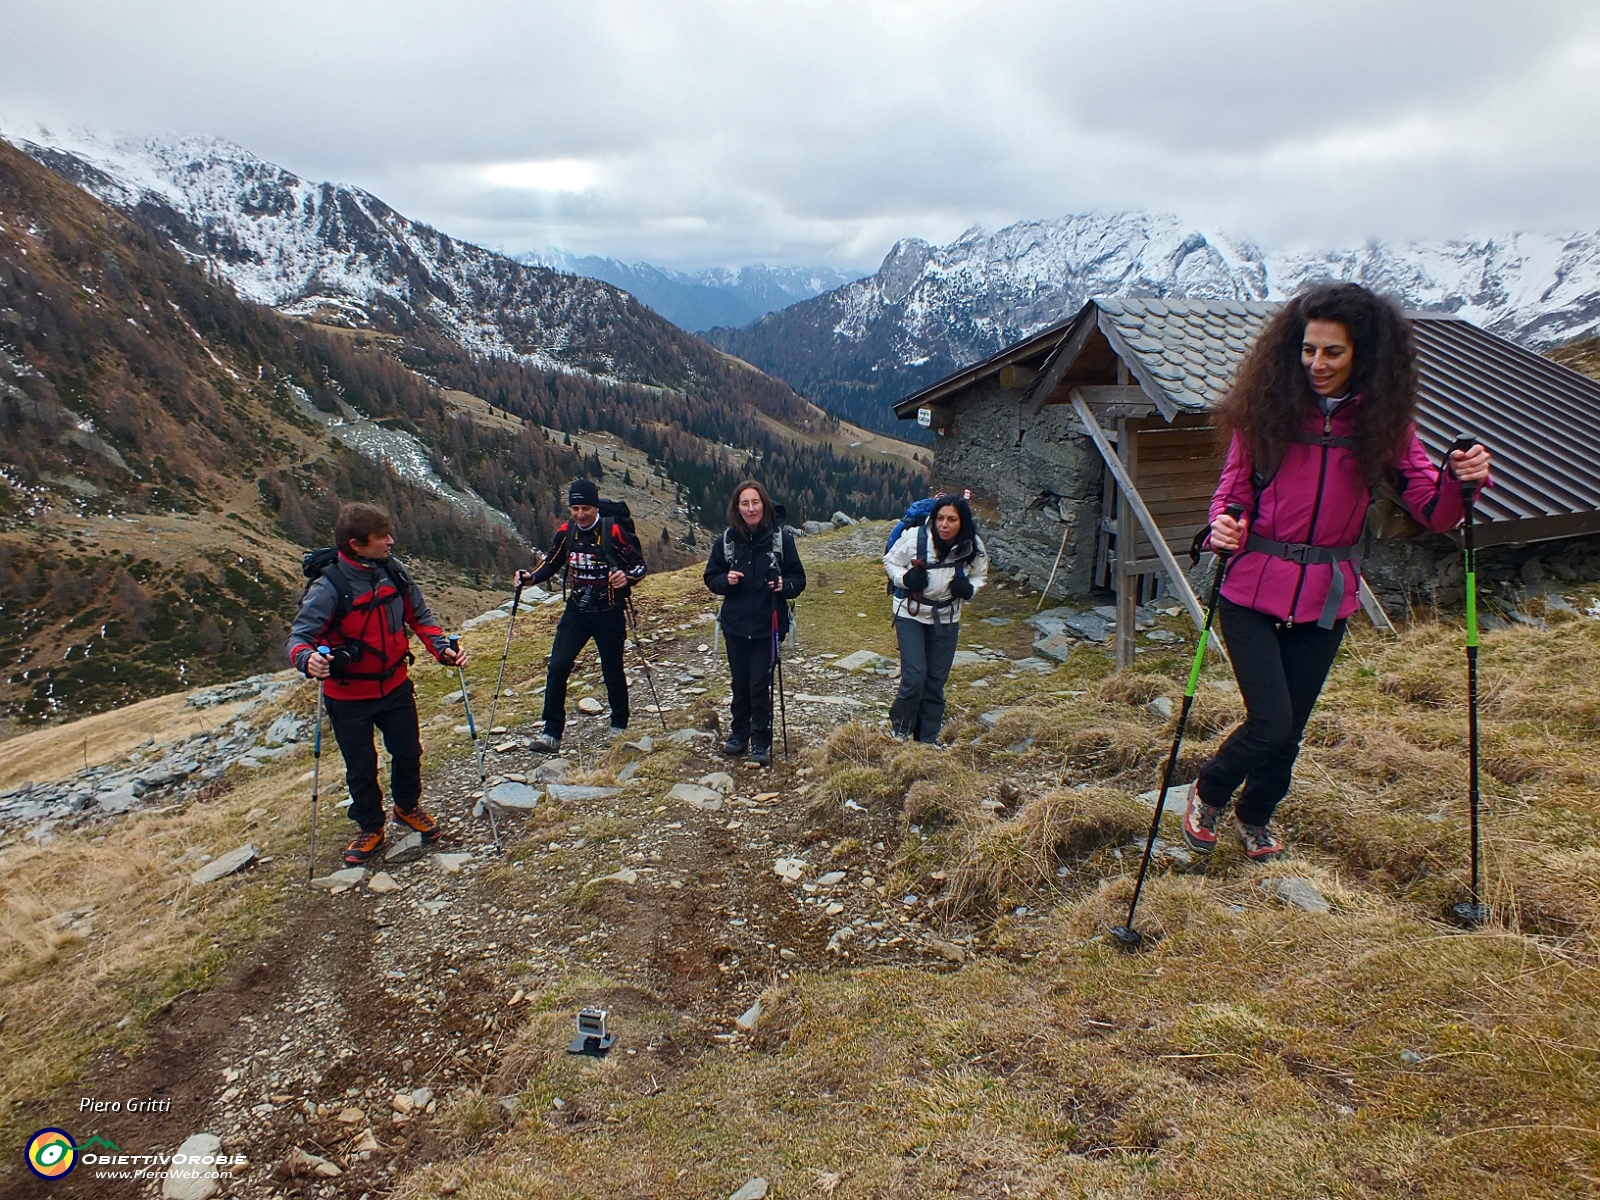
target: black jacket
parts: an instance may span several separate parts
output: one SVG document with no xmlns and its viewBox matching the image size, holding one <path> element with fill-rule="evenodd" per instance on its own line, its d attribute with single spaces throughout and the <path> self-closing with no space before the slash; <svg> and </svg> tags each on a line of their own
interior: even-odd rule
<svg viewBox="0 0 1600 1200">
<path fill-rule="evenodd" d="M 633 584 L 644 578 L 648 570 L 641 555 L 623 534 L 620 526 L 613 522 L 607 536 L 602 540 L 601 523 L 607 518 L 601 517 L 589 530 L 583 530 L 570 521 L 562 524 L 555 533 L 546 559 L 533 573 L 532 582 L 539 586 L 565 569 L 564 582 L 568 590 L 568 604 L 586 612 L 607 611 L 621 607 L 626 601 Z M 629 580 L 628 585 L 619 591 L 609 588 L 608 577 L 613 568 L 622 570 Z"/>
<path fill-rule="evenodd" d="M 718 620 L 725 635 L 749 638 L 770 636 L 775 597 L 778 612 L 780 637 L 787 634 L 789 623 L 787 601 L 801 594 L 806 586 L 806 576 L 792 536 L 783 532 L 780 551 L 775 551 L 777 528 L 765 530 L 750 538 L 731 526 L 713 545 L 703 575 L 708 590 L 725 597 Z M 767 583 L 774 574 L 782 574 L 782 592 L 772 592 Z M 731 568 L 744 572 L 739 584 L 730 586 L 727 576 Z"/>
</svg>

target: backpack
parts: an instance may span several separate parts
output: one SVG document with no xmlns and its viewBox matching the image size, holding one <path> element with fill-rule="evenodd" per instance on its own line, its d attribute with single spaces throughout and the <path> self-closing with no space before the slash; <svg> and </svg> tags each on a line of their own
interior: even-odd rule
<svg viewBox="0 0 1600 1200">
<path fill-rule="evenodd" d="M 887 554 L 906 529 L 914 527 L 924 527 L 936 508 L 941 495 L 935 495 L 916 501 L 910 506 L 892 529 L 887 540 L 884 553 Z M 919 558 L 924 548 L 919 543 Z"/>
<path fill-rule="evenodd" d="M 332 621 L 335 625 L 351 611 L 366 611 L 378 606 L 375 588 L 364 603 L 354 603 L 352 588 L 343 571 L 337 569 L 338 550 L 334 547 L 323 547 L 307 552 L 302 559 L 302 574 L 307 581 L 302 593 L 302 602 L 316 581 L 326 577 L 334 585 L 337 599 Z M 378 565 L 402 597 L 408 593 L 411 580 L 404 568 L 391 559 Z"/>
<path fill-rule="evenodd" d="M 600 540 L 602 557 L 613 567 L 621 568 L 621 564 L 612 547 L 612 527 L 617 527 L 622 533 L 624 540 L 642 559 L 643 555 L 642 547 L 629 507 L 625 501 L 601 499 L 598 505 L 601 524 Z"/>
</svg>

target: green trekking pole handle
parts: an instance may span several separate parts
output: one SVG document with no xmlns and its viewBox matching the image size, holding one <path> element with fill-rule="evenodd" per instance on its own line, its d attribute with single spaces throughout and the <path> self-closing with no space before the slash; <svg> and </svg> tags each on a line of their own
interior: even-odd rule
<svg viewBox="0 0 1600 1200">
<path fill-rule="evenodd" d="M 1469 813 L 1470 833 L 1470 899 L 1452 906 L 1451 915 L 1463 925 L 1470 927 L 1486 924 L 1490 914 L 1480 898 L 1480 791 L 1478 709 L 1478 663 L 1479 633 L 1477 612 L 1476 559 L 1474 536 L 1476 481 L 1459 480 L 1465 513 L 1463 527 L 1463 561 L 1465 580 L 1466 651 L 1468 670 Z M 1449 454 L 1458 451 L 1467 452 L 1480 442 L 1474 435 L 1459 433 L 1446 456 L 1446 469 L 1450 468 Z"/>
<path fill-rule="evenodd" d="M 1187 722 L 1197 691 L 1199 678 L 1220 598 L 1220 593 L 1230 560 L 1237 551 L 1217 550 L 1218 562 L 1204 623 L 1200 633 L 1173 740 L 1156 796 L 1150 829 L 1124 925 L 1111 928 L 1111 933 L 1121 945 L 1127 948 L 1137 948 L 1143 940 L 1133 923 L 1164 810 L 1166 793 L 1170 787 Z M 1224 512 L 1236 522 L 1245 514 L 1245 508 L 1240 505 L 1229 505 Z"/>
</svg>

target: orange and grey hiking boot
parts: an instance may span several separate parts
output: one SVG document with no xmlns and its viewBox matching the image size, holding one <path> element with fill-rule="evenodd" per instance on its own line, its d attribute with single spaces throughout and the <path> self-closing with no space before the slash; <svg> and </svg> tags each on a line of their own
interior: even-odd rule
<svg viewBox="0 0 1600 1200">
<path fill-rule="evenodd" d="M 374 832 L 361 832 L 347 848 L 344 854 L 344 862 L 350 866 L 359 866 L 379 851 L 384 845 L 384 835 L 381 830 Z"/>
<path fill-rule="evenodd" d="M 1247 824 L 1234 815 L 1234 826 L 1248 858 L 1255 862 L 1271 862 L 1282 858 L 1286 852 L 1286 848 L 1276 837 L 1265 824 Z"/>
<path fill-rule="evenodd" d="M 395 821 L 409 829 L 421 834 L 424 844 L 429 844 L 437 840 L 441 835 L 441 830 L 436 821 L 419 806 L 406 811 L 396 807 L 393 815 Z"/>
<path fill-rule="evenodd" d="M 1206 803 L 1199 797 L 1197 781 L 1191 785 L 1182 821 L 1182 835 L 1185 842 L 1192 850 L 1202 854 L 1209 854 L 1214 851 L 1217 841 L 1216 827 L 1222 812 L 1220 808 Z"/>
</svg>

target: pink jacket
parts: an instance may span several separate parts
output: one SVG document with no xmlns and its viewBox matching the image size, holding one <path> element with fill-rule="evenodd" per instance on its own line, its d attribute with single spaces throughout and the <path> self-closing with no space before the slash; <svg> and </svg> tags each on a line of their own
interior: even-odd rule
<svg viewBox="0 0 1600 1200">
<path fill-rule="evenodd" d="M 1352 439 L 1360 421 L 1361 397 L 1340 403 L 1331 418 L 1310 410 L 1301 429 L 1313 442 L 1291 442 L 1280 467 L 1258 497 L 1252 478 L 1254 466 L 1248 446 L 1235 434 L 1209 512 L 1213 521 L 1231 504 L 1241 505 L 1250 517 L 1249 534 L 1280 542 L 1332 547 L 1352 546 L 1361 540 L 1370 497 L 1355 451 L 1346 447 L 1316 444 L 1324 437 Z M 1331 590 L 1333 570 L 1342 571 L 1345 584 L 1336 617 L 1347 618 L 1359 605 L 1356 570 L 1352 562 L 1302 564 L 1249 548 L 1249 542 L 1231 565 L 1221 594 L 1231 602 L 1292 623 L 1317 623 Z M 1394 465 L 1398 492 L 1406 509 L 1432 532 L 1445 532 L 1460 524 L 1465 512 L 1458 484 L 1432 464 L 1413 427 L 1406 449 Z"/>
</svg>

